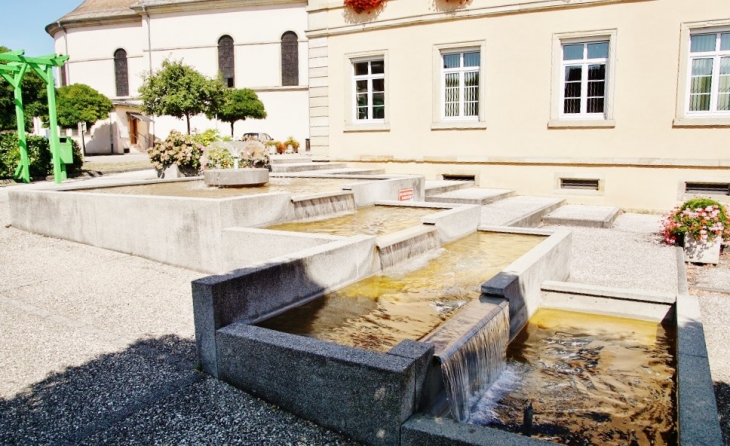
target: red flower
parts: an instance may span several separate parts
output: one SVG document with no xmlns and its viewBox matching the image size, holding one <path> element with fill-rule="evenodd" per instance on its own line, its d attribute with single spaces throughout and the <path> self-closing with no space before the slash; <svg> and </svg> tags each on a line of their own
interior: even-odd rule
<svg viewBox="0 0 730 446">
<path fill-rule="evenodd" d="M 388 0 L 344 0 L 344 5 L 349 7 L 353 9 L 356 13 L 369 12 L 374 9 L 384 4 Z"/>
</svg>

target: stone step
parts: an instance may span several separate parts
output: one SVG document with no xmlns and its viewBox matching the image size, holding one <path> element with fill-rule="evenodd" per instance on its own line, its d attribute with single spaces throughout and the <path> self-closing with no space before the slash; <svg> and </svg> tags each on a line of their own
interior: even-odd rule
<svg viewBox="0 0 730 446">
<path fill-rule="evenodd" d="M 470 187 L 454 190 L 436 195 L 431 195 L 426 197 L 426 202 L 440 202 L 445 203 L 468 204 L 485 205 L 492 202 L 506 198 L 513 195 L 514 191 L 507 189 L 494 189 Z"/>
<path fill-rule="evenodd" d="M 425 180 L 425 195 L 427 196 L 442 194 L 451 191 L 464 188 L 472 187 L 476 184 L 472 181 L 464 180 Z"/>
<path fill-rule="evenodd" d="M 521 196 L 516 196 L 501 200 L 482 206 L 481 217 L 481 226 L 488 226 L 536 227 L 540 224 L 542 217 L 559 207 L 564 203 L 564 199 L 549 197 Z"/>
<path fill-rule="evenodd" d="M 272 164 L 272 172 L 293 172 L 316 171 L 338 169 L 346 168 L 346 163 L 323 163 L 311 162 L 309 163 L 294 163 Z"/>
<path fill-rule="evenodd" d="M 608 206 L 578 205 L 565 205 L 547 214 L 543 219 L 543 223 L 547 225 L 558 225 L 579 226 L 601 228 L 610 228 L 620 212 L 620 208 Z"/>
<path fill-rule="evenodd" d="M 297 154 L 277 154 L 273 155 L 270 155 L 270 160 L 272 165 L 285 164 L 298 163 L 296 164 L 308 163 L 312 163 L 312 159 L 310 156 Z"/>
</svg>

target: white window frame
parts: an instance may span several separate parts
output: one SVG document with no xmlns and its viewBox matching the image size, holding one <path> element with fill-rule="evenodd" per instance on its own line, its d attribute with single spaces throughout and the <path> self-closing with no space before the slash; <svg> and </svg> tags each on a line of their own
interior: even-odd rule
<svg viewBox="0 0 730 446">
<path fill-rule="evenodd" d="M 385 72 L 387 69 L 384 58 L 369 58 L 365 59 L 356 59 L 352 61 L 351 70 L 353 102 L 352 112 L 353 114 L 353 122 L 373 124 L 374 123 L 384 123 L 386 118 L 373 118 L 373 108 L 374 110 L 373 96 L 374 92 L 373 85 L 373 80 L 383 80 L 385 85 Z M 357 99 L 357 90 L 356 85 L 358 81 L 367 81 L 368 114 L 368 118 L 359 118 L 359 110 Z M 368 63 L 368 74 L 360 75 L 355 75 L 355 65 L 361 63 Z M 372 74 L 372 62 L 383 62 L 383 73 Z M 383 115 L 385 115 L 385 87 L 382 92 L 384 96 L 383 107 Z"/>
<path fill-rule="evenodd" d="M 691 86 L 691 77 L 690 48 L 691 36 L 695 34 L 710 34 L 714 32 L 723 32 L 730 29 L 730 18 L 715 20 L 709 20 L 694 22 L 686 22 L 681 24 L 680 33 L 679 69 L 677 87 L 677 97 L 675 117 L 673 127 L 730 127 L 730 114 L 721 113 L 689 112 L 689 93 Z"/>
<path fill-rule="evenodd" d="M 441 77 L 441 95 L 442 99 L 441 106 L 441 119 L 444 121 L 454 120 L 455 121 L 479 121 L 479 114 L 473 115 L 465 115 L 466 97 L 465 74 L 476 72 L 481 79 L 481 72 L 480 68 L 482 55 L 477 47 L 472 49 L 450 50 L 441 52 L 442 61 L 446 55 L 459 55 L 460 63 L 459 67 L 453 68 L 444 68 L 442 62 Z M 458 106 L 458 115 L 450 116 L 446 116 L 446 97 L 447 91 L 446 80 L 447 74 L 458 74 L 458 82 L 459 99 Z M 469 53 L 478 53 L 480 58 L 480 65 L 468 67 L 464 65 L 464 56 Z M 478 94 L 477 90 L 477 98 L 476 104 L 478 109 L 479 105 Z M 478 90 L 481 86 L 477 85 Z"/>
<path fill-rule="evenodd" d="M 432 130 L 486 129 L 486 86 L 485 63 L 487 56 L 485 40 L 436 44 L 433 48 L 433 80 L 432 103 Z M 460 78 L 460 87 L 462 91 L 460 95 L 460 116 L 449 117 L 445 116 L 445 72 L 459 72 L 476 71 L 475 68 L 479 71 L 478 98 L 478 116 L 463 116 L 463 75 Z M 447 54 L 464 53 L 478 52 L 480 56 L 480 62 L 478 67 L 467 67 L 444 70 L 443 65 L 443 56 Z"/>
<path fill-rule="evenodd" d="M 348 78 L 345 83 L 344 107 L 346 111 L 344 114 L 344 132 L 351 132 L 390 131 L 389 120 L 390 107 L 389 100 L 390 96 L 389 91 L 390 87 L 389 76 L 389 59 L 387 50 L 375 50 L 373 51 L 345 54 L 344 61 L 344 72 Z M 362 79 L 366 78 L 373 79 L 380 78 L 384 79 L 385 86 L 384 97 L 384 119 L 358 119 L 356 81 Z M 355 63 L 376 61 L 382 60 L 384 64 L 384 75 L 355 76 Z M 371 113 L 372 111 L 372 82 L 369 80 L 369 101 Z"/>
<path fill-rule="evenodd" d="M 606 112 L 607 100 L 606 95 L 607 91 L 610 55 L 610 42 L 606 39 L 592 39 L 568 40 L 561 41 L 562 53 L 566 46 L 577 45 L 582 45 L 582 59 L 565 60 L 563 55 L 561 58 L 561 71 L 562 75 L 561 82 L 561 103 L 560 118 L 565 119 L 604 120 L 606 117 Z M 589 85 L 588 72 L 589 66 L 605 64 L 604 93 L 604 104 L 602 112 L 590 113 L 587 111 L 588 101 L 588 83 Z M 577 113 L 566 113 L 564 109 L 565 106 L 566 74 L 568 66 L 581 66 L 581 71 L 580 111 Z M 605 43 L 609 44 L 609 52 L 608 57 L 588 59 L 588 45 L 596 43 Z"/>
<path fill-rule="evenodd" d="M 687 73 L 685 109 L 688 116 L 699 116 L 704 117 L 725 116 L 730 117 L 730 110 L 717 110 L 717 103 L 719 94 L 720 60 L 722 58 L 730 57 L 730 49 L 726 50 L 720 50 L 720 36 L 723 34 L 730 34 L 730 28 L 721 29 L 699 30 L 690 31 L 689 38 L 690 49 L 688 54 L 687 67 Z M 692 62 L 696 59 L 709 59 L 713 59 L 713 63 L 711 79 L 710 104 L 710 110 L 690 110 L 692 78 Z M 714 35 L 716 39 L 714 51 L 698 53 L 691 53 L 691 37 L 697 35 Z"/>
<path fill-rule="evenodd" d="M 617 66 L 617 29 L 604 29 L 590 31 L 558 33 L 553 35 L 552 56 L 553 63 L 550 120 L 547 128 L 615 128 L 614 111 L 615 83 Z M 604 111 L 600 113 L 564 113 L 565 85 L 565 66 L 570 65 L 585 64 L 586 67 L 596 61 L 606 61 L 606 74 L 604 94 Z M 603 41 L 609 42 L 608 57 L 604 59 L 590 59 L 567 61 L 563 61 L 563 45 L 596 43 Z M 587 100 L 587 91 L 583 91 L 587 85 L 587 72 L 583 82 L 581 94 L 581 105 Z M 584 52 L 584 57 L 588 56 Z"/>
</svg>

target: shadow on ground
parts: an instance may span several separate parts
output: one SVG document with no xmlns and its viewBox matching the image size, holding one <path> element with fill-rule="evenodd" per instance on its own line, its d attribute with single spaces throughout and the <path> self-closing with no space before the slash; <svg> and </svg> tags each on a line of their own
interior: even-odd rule
<svg viewBox="0 0 730 446">
<path fill-rule="evenodd" d="M 11 399 L 0 399 L 0 443 L 29 445 L 114 444 L 122 445 L 139 444 L 308 444 L 350 445 L 354 443 L 341 436 L 295 417 L 195 370 L 195 346 L 193 341 L 170 335 L 154 339 L 140 340 L 123 351 L 101 356 L 83 365 L 52 374 Z"/>
<path fill-rule="evenodd" d="M 730 414 L 730 384 L 723 382 L 714 382 L 714 388 L 718 410 L 720 417 L 720 423 L 724 445 L 730 445 L 730 417 L 726 414 Z"/>
</svg>

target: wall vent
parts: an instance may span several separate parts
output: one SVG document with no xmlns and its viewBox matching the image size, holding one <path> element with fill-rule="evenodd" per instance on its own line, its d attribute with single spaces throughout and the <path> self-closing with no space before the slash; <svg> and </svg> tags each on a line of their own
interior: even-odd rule
<svg viewBox="0 0 730 446">
<path fill-rule="evenodd" d="M 699 194 L 722 195 L 730 195 L 730 183 L 713 183 L 691 182 L 685 182 L 685 193 L 690 194 Z"/>
<path fill-rule="evenodd" d="M 590 190 L 599 191 L 599 179 L 589 179 L 567 178 L 560 178 L 560 189 L 581 190 Z"/>
<path fill-rule="evenodd" d="M 443 180 L 456 181 L 476 181 L 476 179 L 475 175 L 471 175 L 449 174 L 442 174 Z"/>
</svg>

